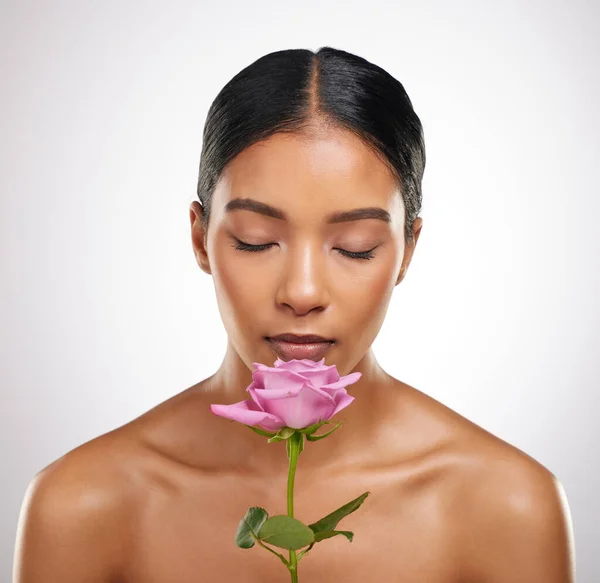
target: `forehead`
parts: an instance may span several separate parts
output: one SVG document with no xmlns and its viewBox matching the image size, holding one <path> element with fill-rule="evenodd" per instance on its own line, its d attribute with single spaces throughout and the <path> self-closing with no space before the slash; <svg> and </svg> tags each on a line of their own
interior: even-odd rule
<svg viewBox="0 0 600 583">
<path fill-rule="evenodd" d="M 212 208 L 214 213 L 222 216 L 225 205 L 234 198 L 251 198 L 281 209 L 293 220 L 315 220 L 334 211 L 365 207 L 380 207 L 388 211 L 392 217 L 392 228 L 397 221 L 402 221 L 403 206 L 397 182 L 387 167 L 367 145 L 351 132 L 332 128 L 312 132 L 307 135 L 278 133 L 245 149 L 228 164 L 214 192 Z"/>
</svg>

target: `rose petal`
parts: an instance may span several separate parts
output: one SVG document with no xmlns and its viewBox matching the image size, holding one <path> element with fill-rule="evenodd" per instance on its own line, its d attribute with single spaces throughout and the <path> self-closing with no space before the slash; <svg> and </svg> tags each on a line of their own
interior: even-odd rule
<svg viewBox="0 0 600 583">
<path fill-rule="evenodd" d="M 309 387 L 327 401 L 334 405 L 336 402 L 333 395 L 328 392 L 313 386 L 307 381 L 302 387 L 298 387 L 291 389 L 271 389 L 269 390 L 258 388 L 251 390 L 259 401 L 279 399 L 297 397 L 303 391 Z"/>
<path fill-rule="evenodd" d="M 320 387 L 337 382 L 340 378 L 336 365 L 332 365 L 310 370 L 305 370 L 300 373 L 304 378 L 309 379 L 314 387 Z"/>
<path fill-rule="evenodd" d="M 321 419 L 328 420 L 332 415 L 336 405 L 329 395 L 323 394 L 323 391 L 317 390 L 309 385 L 307 385 L 295 396 L 273 399 L 268 398 L 261 401 L 265 410 L 283 421 L 287 426 L 298 429 L 306 427 L 315 423 Z M 266 390 L 261 393 L 257 388 L 257 395 L 259 399 L 266 394 Z"/>
<path fill-rule="evenodd" d="M 323 366 L 324 358 L 319 361 L 315 361 L 308 359 L 292 359 L 289 361 L 284 361 L 278 358 L 275 362 L 275 367 L 280 368 L 287 370 L 291 370 L 294 372 L 302 372 L 303 370 L 317 368 Z"/>
<path fill-rule="evenodd" d="M 256 388 L 270 390 L 279 390 L 287 388 L 294 388 L 294 389 L 302 387 L 306 380 L 302 377 L 288 371 L 277 371 L 275 369 L 268 371 L 257 371 L 253 373 L 253 379 L 256 384 Z"/>
<path fill-rule="evenodd" d="M 304 384 L 303 386 L 293 388 L 271 389 L 265 389 L 259 388 L 253 389 L 253 391 L 259 400 L 271 400 L 295 397 L 297 397 L 303 389 Z"/>
<path fill-rule="evenodd" d="M 257 410 L 258 405 L 251 400 L 246 400 L 231 405 L 211 404 L 210 409 L 213 414 L 248 425 L 259 425 L 263 428 L 269 431 L 276 431 L 286 424 L 278 417 L 268 412 Z"/>
<path fill-rule="evenodd" d="M 341 410 L 345 408 L 355 400 L 355 397 L 351 396 L 346 393 L 345 389 L 342 388 L 343 392 L 338 392 L 336 396 L 336 406 L 331 416 L 332 417 Z"/>
<path fill-rule="evenodd" d="M 348 375 L 342 376 L 338 381 L 325 385 L 320 386 L 323 389 L 337 389 L 342 388 L 357 381 L 363 374 L 359 372 L 355 372 Z"/>
<path fill-rule="evenodd" d="M 259 400 L 259 399 L 256 394 L 256 389 L 253 382 L 247 389 L 251 396 L 251 398 L 254 402 L 259 410 L 264 411 L 264 409 Z"/>
<path fill-rule="evenodd" d="M 263 388 L 269 390 L 273 390 L 290 388 L 294 389 L 302 387 L 306 381 L 305 377 L 292 371 L 281 369 L 272 369 L 264 371 L 254 371 L 252 374 L 253 379 L 257 386 L 257 388 Z"/>
<path fill-rule="evenodd" d="M 254 382 L 256 381 L 252 381 L 250 385 L 246 388 L 246 391 L 250 392 L 251 388 L 254 388 L 258 385 Z"/>
</svg>

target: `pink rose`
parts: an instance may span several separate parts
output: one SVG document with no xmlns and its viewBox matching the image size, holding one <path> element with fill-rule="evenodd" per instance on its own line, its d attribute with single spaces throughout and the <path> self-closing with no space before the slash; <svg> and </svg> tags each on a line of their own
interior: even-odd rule
<svg viewBox="0 0 600 583">
<path fill-rule="evenodd" d="M 321 421 L 327 421 L 353 401 L 354 397 L 348 395 L 344 387 L 357 381 L 363 375 L 359 371 L 340 378 L 336 365 L 324 366 L 324 358 L 317 362 L 308 359 L 285 361 L 278 358 L 272 368 L 260 363 L 252 363 L 255 369 L 252 374 L 253 381 L 246 389 L 252 398 L 230 405 L 214 404 L 210 405 L 211 413 L 252 426 L 258 426 L 268 431 L 277 431 L 285 426 L 300 430 Z"/>
</svg>

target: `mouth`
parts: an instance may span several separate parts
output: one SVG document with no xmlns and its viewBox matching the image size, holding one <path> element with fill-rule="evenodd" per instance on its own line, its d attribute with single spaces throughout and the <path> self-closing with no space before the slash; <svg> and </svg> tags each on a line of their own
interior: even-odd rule
<svg viewBox="0 0 600 583">
<path fill-rule="evenodd" d="M 302 359 L 320 360 L 336 341 L 324 338 L 317 335 L 305 335 L 301 336 L 292 334 L 283 334 L 273 337 L 265 337 L 276 355 L 283 360 Z"/>
</svg>

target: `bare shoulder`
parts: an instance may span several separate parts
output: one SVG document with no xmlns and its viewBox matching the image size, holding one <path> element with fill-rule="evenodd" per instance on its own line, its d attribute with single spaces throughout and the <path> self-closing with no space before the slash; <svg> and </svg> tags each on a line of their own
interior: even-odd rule
<svg viewBox="0 0 600 583">
<path fill-rule="evenodd" d="M 542 464 L 516 448 L 500 441 L 484 441 L 475 457 L 469 485 L 464 488 L 460 506 L 465 528 L 462 538 L 465 562 L 473 579 L 499 583 L 517 580 L 541 580 L 551 583 L 573 583 L 575 579 L 575 560 L 574 537 L 570 512 L 564 488 L 556 476 Z"/>
<path fill-rule="evenodd" d="M 575 554 L 571 517 L 564 488 L 556 476 L 541 463 L 526 453 L 440 403 L 420 393 L 417 398 L 426 412 L 439 425 L 441 434 L 450 436 L 446 442 L 446 455 L 452 462 L 453 506 L 451 527 L 456 536 L 457 548 L 465 571 L 462 575 L 466 581 L 485 581 L 491 583 L 506 583 L 517 580 L 542 581 L 549 583 L 571 583 L 575 581 Z"/>
<path fill-rule="evenodd" d="M 73 581 L 111 581 L 116 579 L 130 540 L 128 530 L 139 486 L 128 462 L 136 456 L 136 447 L 124 430 L 116 430 L 94 439 L 72 450 L 37 473 L 27 487 L 21 509 L 15 550 L 14 583 L 24 583 L 52 579 L 67 583 Z"/>
<path fill-rule="evenodd" d="M 177 474 L 181 469 L 203 460 L 193 458 L 201 455 L 202 449 L 197 447 L 197 435 L 204 432 L 202 420 L 210 421 L 200 383 L 164 401 L 126 424 L 78 446 L 44 468 L 33 477 L 26 490 L 21 508 L 15 545 L 13 583 L 29 583 L 52 579 L 65 583 L 87 581 L 91 583 L 121 582 L 128 568 L 141 517 L 156 493 L 172 488 Z"/>
</svg>

